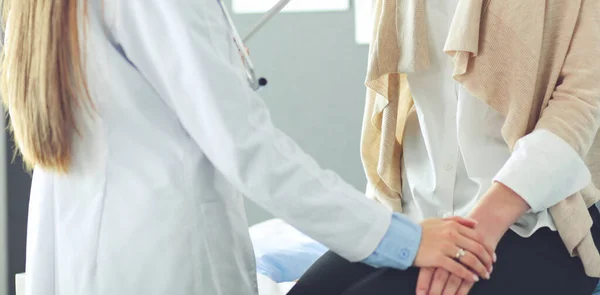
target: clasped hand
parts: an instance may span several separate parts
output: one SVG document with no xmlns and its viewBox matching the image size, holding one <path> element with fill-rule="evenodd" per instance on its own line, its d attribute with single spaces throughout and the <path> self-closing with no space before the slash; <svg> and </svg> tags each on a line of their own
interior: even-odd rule
<svg viewBox="0 0 600 295">
<path fill-rule="evenodd" d="M 467 295 L 473 284 L 481 279 L 489 279 L 496 257 L 494 250 L 475 229 L 476 224 L 474 220 L 458 217 L 443 219 L 429 219 L 421 222 L 422 230 L 422 238 L 419 250 L 415 260 L 414 265 L 421 268 L 417 284 L 417 295 Z"/>
</svg>

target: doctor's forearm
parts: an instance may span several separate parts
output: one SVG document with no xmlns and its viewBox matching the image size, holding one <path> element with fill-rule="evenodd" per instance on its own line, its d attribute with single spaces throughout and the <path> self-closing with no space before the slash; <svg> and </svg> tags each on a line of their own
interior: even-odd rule
<svg viewBox="0 0 600 295">
<path fill-rule="evenodd" d="M 506 186 L 496 181 L 468 216 L 478 222 L 477 228 L 485 236 L 489 243 L 495 247 L 499 240 L 504 234 L 521 216 L 527 212 L 530 208 L 526 201 L 516 193 Z"/>
</svg>

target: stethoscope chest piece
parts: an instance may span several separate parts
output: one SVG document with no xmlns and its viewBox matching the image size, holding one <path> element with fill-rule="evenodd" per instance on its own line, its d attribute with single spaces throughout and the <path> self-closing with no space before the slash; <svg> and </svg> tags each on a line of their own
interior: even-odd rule
<svg viewBox="0 0 600 295">
<path fill-rule="evenodd" d="M 246 38 L 242 40 L 224 4 L 221 0 L 217 0 L 218 3 L 229 27 L 230 34 L 234 41 L 241 57 L 243 62 L 246 77 L 252 89 L 257 91 L 267 86 L 268 80 L 263 77 L 257 78 L 255 73 L 254 66 L 245 47 L 244 41 L 246 41 L 252 36 L 269 20 L 286 6 L 291 0 L 281 0 L 272 8 L 264 16 L 253 28 Z"/>
</svg>

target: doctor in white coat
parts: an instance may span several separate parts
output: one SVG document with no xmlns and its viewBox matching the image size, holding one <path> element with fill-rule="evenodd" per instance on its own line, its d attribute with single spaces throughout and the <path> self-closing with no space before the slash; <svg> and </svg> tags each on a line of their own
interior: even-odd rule
<svg viewBox="0 0 600 295">
<path fill-rule="evenodd" d="M 7 10 L 6 51 L 3 57 L 2 94 L 11 117 L 15 140 L 25 162 L 34 169 L 30 206 L 27 246 L 26 295 L 176 295 L 210 294 L 239 295 L 256 293 L 254 258 L 243 203 L 243 194 L 348 259 L 382 267 L 443 267 L 470 280 L 476 280 L 469 268 L 482 277 L 492 264 L 492 249 L 483 249 L 469 219 L 430 220 L 418 225 L 364 197 L 334 173 L 323 170 L 288 137 L 273 126 L 264 103 L 248 84 L 239 54 L 217 0 L 9 0 Z M 401 241 L 392 245 L 390 237 Z"/>
</svg>

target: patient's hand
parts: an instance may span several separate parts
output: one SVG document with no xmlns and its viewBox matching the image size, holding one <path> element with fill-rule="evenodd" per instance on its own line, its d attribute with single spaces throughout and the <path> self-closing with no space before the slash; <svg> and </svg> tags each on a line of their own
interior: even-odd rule
<svg viewBox="0 0 600 295">
<path fill-rule="evenodd" d="M 479 222 L 474 229 L 484 239 L 483 243 L 489 248 L 494 250 L 502 237 L 512 224 L 529 209 L 527 203 L 517 194 L 509 188 L 500 183 L 494 183 L 487 193 L 483 197 L 469 215 L 469 217 Z M 451 274 L 445 269 L 438 268 L 436 269 L 422 269 L 420 272 L 417 287 L 417 294 L 446 295 L 466 295 L 473 286 L 473 282 L 466 280 L 455 274 Z"/>
<path fill-rule="evenodd" d="M 466 280 L 461 276 L 450 273 L 447 269 L 441 268 L 429 268 L 421 268 L 418 279 L 416 293 L 418 295 L 467 295 L 475 283 L 473 280 Z M 479 242 L 483 245 L 487 252 L 492 256 L 493 262 L 497 259 L 493 251 L 496 249 L 498 238 L 491 238 L 487 230 L 488 226 L 482 226 L 482 224 L 478 224 L 471 229 L 476 233 Z M 493 269 L 490 263 L 486 273 L 482 277 L 488 280 Z M 466 265 L 466 256 L 456 260 Z M 472 250 L 465 248 L 466 252 Z"/>
<path fill-rule="evenodd" d="M 422 234 L 421 243 L 414 264 L 415 266 L 420 267 L 441 268 L 469 282 L 474 282 L 479 280 L 479 276 L 487 278 L 493 262 L 493 249 L 485 247 L 483 236 L 482 236 L 473 229 L 476 225 L 476 221 L 458 217 L 454 217 L 447 219 L 429 219 L 422 222 Z M 460 259 L 455 259 L 461 252 L 464 252 Z"/>
<path fill-rule="evenodd" d="M 460 277 L 451 274 L 445 270 L 440 268 L 435 269 L 433 268 L 422 268 L 420 271 L 417 283 L 416 295 L 467 295 L 473 286 L 475 282 L 465 281 Z"/>
</svg>

